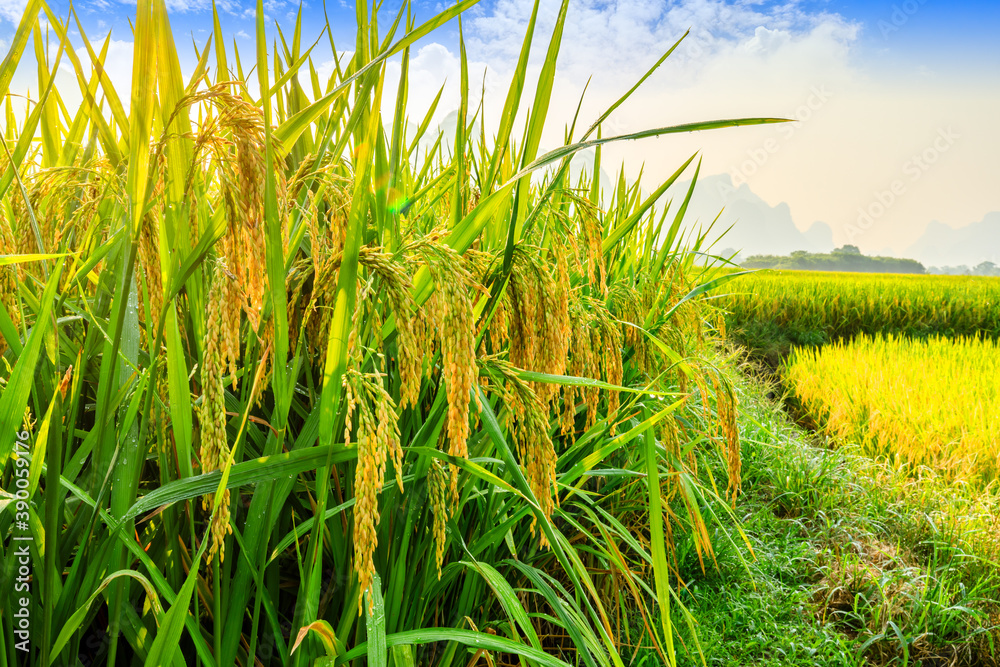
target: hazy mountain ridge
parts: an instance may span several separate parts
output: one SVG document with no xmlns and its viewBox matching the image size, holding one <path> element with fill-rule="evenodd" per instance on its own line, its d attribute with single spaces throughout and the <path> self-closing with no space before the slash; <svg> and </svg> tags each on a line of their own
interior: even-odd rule
<svg viewBox="0 0 1000 667">
<path fill-rule="evenodd" d="M 796 226 L 789 207 L 784 201 L 773 207 L 758 196 L 745 183 L 735 187 L 728 173 L 701 177 L 696 186 L 686 216 L 686 225 L 689 229 L 699 226 L 703 229 L 720 216 L 708 237 L 713 241 L 723 237 L 714 245 L 714 250 L 735 249 L 743 258 L 753 255 L 789 255 L 793 252 L 828 253 L 835 248 L 831 226 L 821 221 L 816 221 L 804 232 Z M 957 228 L 935 221 L 930 222 L 920 237 L 900 253 L 887 250 L 875 254 L 914 259 L 928 267 L 974 267 L 986 261 L 1000 266 L 1000 210 L 986 214 L 982 220 Z M 673 197 L 675 207 L 682 202 L 691 182 L 678 182 L 667 191 L 667 197 Z"/>
<path fill-rule="evenodd" d="M 930 266 L 975 266 L 985 261 L 1000 265 L 1000 211 L 993 211 L 985 215 L 983 219 L 959 228 L 953 228 L 938 221 L 930 222 L 919 239 L 908 247 L 904 254 L 915 258 Z"/>
<path fill-rule="evenodd" d="M 815 221 L 805 233 L 795 225 L 789 206 L 784 201 L 773 207 L 752 191 L 745 182 L 736 188 L 728 174 L 701 177 L 696 186 L 685 217 L 689 229 L 699 226 L 704 230 L 719 216 L 708 237 L 714 242 L 721 237 L 714 249 L 731 248 L 738 249 L 742 257 L 757 254 L 787 255 L 794 251 L 827 252 L 834 248 L 832 229 L 825 222 Z M 690 185 L 690 181 L 676 183 L 667 192 L 667 196 L 673 198 L 675 207 L 681 203 Z"/>
</svg>

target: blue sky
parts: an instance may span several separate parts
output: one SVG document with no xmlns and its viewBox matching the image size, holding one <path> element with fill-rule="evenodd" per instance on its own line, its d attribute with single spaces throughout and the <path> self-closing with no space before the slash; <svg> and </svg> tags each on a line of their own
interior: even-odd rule
<svg viewBox="0 0 1000 667">
<path fill-rule="evenodd" d="M 960 75 L 967 68 L 975 71 L 996 70 L 1000 65 L 1000 44 L 996 41 L 1000 30 L 1000 3 L 987 1 L 945 2 L 938 0 L 911 0 L 907 2 L 837 2 L 816 4 L 862 23 L 864 27 L 860 44 L 862 57 L 885 58 L 892 66 L 904 66 L 908 62 L 916 62 L 928 67 L 935 67 Z"/>
<path fill-rule="evenodd" d="M 996 43 L 1000 29 L 1000 3 L 988 0 L 953 2 L 937 0 L 912 0 L 879 2 L 810 0 L 803 2 L 750 2 L 729 4 L 756 8 L 766 14 L 769 8 L 793 6 L 805 14 L 835 14 L 860 25 L 859 55 L 870 58 L 887 57 L 890 62 L 916 59 L 926 65 L 983 68 L 1000 64 L 1000 46 Z M 129 38 L 128 16 L 134 12 L 134 4 L 112 0 L 83 1 L 74 4 L 87 30 L 97 36 L 112 28 L 118 38 Z M 210 0 L 173 0 L 167 4 L 173 10 L 172 21 L 176 35 L 193 34 L 197 37 L 206 27 L 205 18 L 210 10 Z M 224 29 L 230 36 L 242 31 L 252 35 L 254 2 L 243 0 L 219 0 Z M 326 7 L 337 38 L 345 41 L 352 37 L 353 8 L 340 0 L 328 0 Z M 10 40 L 14 26 L 11 20 L 24 4 L 23 0 L 0 0 L 0 39 Z M 285 27 L 290 25 L 298 4 L 281 0 L 269 0 L 266 13 Z M 303 14 L 308 26 L 323 19 L 323 2 L 304 2 Z M 417 1 L 413 4 L 418 19 L 430 17 L 442 3 Z M 469 14 L 473 16 L 488 15 L 495 10 L 498 0 L 485 0 Z M 65 15 L 70 4 L 65 0 L 52 0 L 49 5 L 60 15 Z M 387 11 L 394 11 L 399 2 L 386 2 Z M 454 33 L 454 25 L 441 32 L 442 37 Z M 681 5 L 685 2 L 644 3 L 651 6 L 660 4 Z M 605 3 L 590 3 L 613 8 L 616 2 Z"/>
<path fill-rule="evenodd" d="M 734 184 L 745 183 L 770 204 L 788 203 L 796 224 L 804 230 L 817 220 L 830 224 L 837 244 L 852 241 L 868 252 L 903 252 L 933 219 L 957 228 L 981 220 L 987 212 L 1000 210 L 996 156 L 1000 151 L 1000 44 L 1000 2 L 934 0 L 734 2 L 723 0 L 571 0 L 547 142 L 558 142 L 589 76 L 594 76 L 583 107 L 584 119 L 595 117 L 689 27 L 692 35 L 645 86 L 610 119 L 606 131 L 620 132 L 708 118 L 757 115 L 784 116 L 799 121 L 786 127 L 745 128 L 620 145 L 606 152 L 606 166 L 621 164 L 631 178 L 644 168 L 650 182 L 668 176 L 691 152 L 702 151 L 705 174 L 728 174 Z M 497 98 L 503 98 L 532 0 L 484 0 L 464 18 L 473 81 L 486 80 L 489 90 L 485 112 L 488 128 Z M 454 22 L 417 45 L 412 60 L 411 110 L 420 115 L 444 81 L 448 81 L 438 120 L 457 105 L 457 30 Z M 132 39 L 128 18 L 135 6 L 115 0 L 82 0 L 75 5 L 92 40 L 111 32 L 114 41 L 108 67 L 119 90 L 129 87 Z M 210 0 L 167 0 L 177 44 L 204 43 L 211 28 Z M 252 58 L 255 4 L 242 0 L 218 0 L 224 32 L 238 43 L 245 58 Z M 340 0 L 328 0 L 327 7 L 339 49 L 352 49 L 354 6 Z M 859 215 L 901 181 L 907 192 L 861 234 L 856 234 Z M 8 43 L 25 0 L 0 0 L 0 47 Z M 267 0 L 264 13 L 290 33 L 297 5 L 286 0 Z M 558 0 L 542 0 L 535 52 L 543 52 L 558 6 Z M 304 41 L 312 43 L 324 22 L 322 4 L 314 0 L 304 7 Z M 27 62 L 11 87 L 33 88 L 33 67 Z M 441 4 L 417 0 L 415 10 L 418 22 L 430 17 Z M 332 54 L 325 40 L 314 53 L 319 66 L 330 62 Z M 388 26 L 399 0 L 387 0 L 379 25 Z M 66 15 L 67 0 L 51 0 L 56 12 Z M 194 59 L 190 48 L 182 54 L 182 66 Z M 928 168 L 913 171 L 913 158 Z"/>
</svg>

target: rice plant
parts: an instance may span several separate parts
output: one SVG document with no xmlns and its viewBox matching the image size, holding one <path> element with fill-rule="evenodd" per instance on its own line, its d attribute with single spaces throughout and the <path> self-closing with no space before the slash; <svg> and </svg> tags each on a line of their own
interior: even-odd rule
<svg viewBox="0 0 1000 667">
<path fill-rule="evenodd" d="M 705 239 L 681 232 L 685 205 L 660 207 L 657 199 L 695 161 L 692 155 L 663 186 L 648 194 L 619 176 L 617 190 L 603 195 L 589 177 L 571 183 L 567 163 L 580 149 L 596 148 L 595 174 L 606 142 L 767 122 L 773 118 L 699 122 L 603 138 L 599 127 L 631 90 L 582 132 L 570 125 L 564 147 L 539 153 L 569 2 L 561 5 L 532 100 L 524 99 L 537 2 L 496 132 L 476 134 L 463 41 L 460 115 L 452 147 L 429 133 L 434 106 L 409 133 L 407 73 L 410 46 L 475 4 L 464 0 L 417 26 L 406 3 L 387 23 L 374 5 L 358 4 L 355 49 L 324 82 L 304 45 L 302 19 L 269 45 L 259 2 L 255 57 L 250 63 L 225 47 L 217 15 L 193 75 L 183 80 L 163 0 L 138 1 L 131 91 L 115 91 L 103 67 L 109 43 L 91 44 L 79 23 L 58 18 L 43 0 L 30 0 L 0 70 L 7 111 L 0 199 L 0 331 L 3 343 L 0 450 L 3 488 L 0 663 L 177 665 L 434 664 L 623 665 L 640 643 L 675 665 L 676 578 L 671 567 L 672 535 L 689 531 L 705 566 L 711 566 L 711 525 L 732 520 L 707 510 L 709 497 L 735 503 L 740 486 L 740 446 L 732 387 L 703 355 L 711 332 L 693 257 Z M 38 100 L 19 116 L 7 88 L 29 42 L 38 62 Z M 83 102 L 70 112 L 53 80 L 64 62 L 76 73 Z M 702 484 L 698 461 L 721 456 L 728 479 Z M 386 62 L 398 57 L 403 71 L 396 91 L 386 90 Z M 379 111 L 389 98 L 396 102 L 391 119 Z M 527 107 L 523 133 L 514 119 Z"/>
<path fill-rule="evenodd" d="M 850 339 L 859 334 L 897 334 L 921 337 L 933 335 L 970 336 L 983 335 L 993 339 L 1000 337 L 1000 280 L 986 277 L 870 274 L 793 271 L 766 271 L 743 277 L 728 285 L 718 302 L 728 312 L 727 322 L 730 332 L 752 346 L 762 348 L 767 341 L 782 340 L 790 344 L 813 345 L 843 339 Z"/>
<path fill-rule="evenodd" d="M 971 338 L 946 338 L 912 339 L 890 336 L 869 337 L 863 334 L 850 343 L 836 343 L 817 349 L 796 349 L 789 359 L 784 374 L 799 404 L 828 433 L 840 440 L 858 443 L 867 453 L 907 466 L 928 466 L 941 475 L 982 485 L 996 480 L 1000 466 L 1000 449 L 996 441 L 1000 392 L 994 380 L 1000 373 L 1000 354 L 994 341 Z"/>
</svg>

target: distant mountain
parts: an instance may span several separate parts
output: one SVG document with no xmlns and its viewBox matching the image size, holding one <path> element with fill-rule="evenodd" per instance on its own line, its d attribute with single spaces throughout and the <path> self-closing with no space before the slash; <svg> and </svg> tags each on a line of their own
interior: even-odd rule
<svg viewBox="0 0 1000 667">
<path fill-rule="evenodd" d="M 821 250 L 834 248 L 832 229 L 825 223 L 817 221 L 802 235 L 812 243 L 813 247 Z"/>
<path fill-rule="evenodd" d="M 971 267 L 985 261 L 1000 265 L 1000 211 L 995 211 L 987 214 L 982 220 L 960 228 L 953 228 L 935 220 L 929 224 L 921 237 L 906 250 L 905 255 L 913 257 L 930 266 L 954 266 L 965 265 Z"/>
<path fill-rule="evenodd" d="M 786 255 L 799 250 L 817 253 L 828 252 L 834 248 L 832 230 L 826 223 L 816 222 L 804 233 L 794 224 L 788 205 L 784 202 L 772 207 L 749 189 L 747 183 L 735 188 L 729 174 L 700 177 L 685 216 L 687 229 L 691 229 L 698 225 L 705 229 L 722 212 L 709 237 L 714 242 L 724 232 L 714 249 L 731 248 L 738 250 L 743 257 L 756 254 Z M 667 196 L 673 198 L 675 210 L 683 200 L 690 182 L 676 184 L 669 189 Z"/>
</svg>

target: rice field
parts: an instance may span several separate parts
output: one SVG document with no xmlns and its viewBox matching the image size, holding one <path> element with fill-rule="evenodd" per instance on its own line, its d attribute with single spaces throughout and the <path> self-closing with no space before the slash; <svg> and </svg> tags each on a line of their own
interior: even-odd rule
<svg viewBox="0 0 1000 667">
<path fill-rule="evenodd" d="M 650 194 L 624 179 L 602 199 L 597 183 L 567 180 L 569 158 L 595 148 L 595 174 L 606 143 L 773 120 L 722 119 L 604 137 L 600 126 L 629 93 L 589 123 L 565 127 L 566 145 L 540 152 L 566 17 L 564 0 L 551 35 L 535 35 L 533 16 L 500 119 L 479 134 L 459 23 L 462 96 L 454 138 L 433 132 L 434 109 L 407 108 L 410 47 L 475 4 L 465 0 L 416 25 L 408 4 L 389 17 L 359 3 L 354 48 L 324 80 L 303 44 L 333 37 L 328 24 L 269 33 L 259 1 L 254 55 L 227 48 L 216 16 L 194 71 L 183 76 L 163 0 L 138 0 L 131 88 L 116 91 L 103 67 L 110 38 L 96 43 L 40 0 L 29 0 L 0 70 L 5 109 L 0 185 L 0 446 L 2 551 L 0 665 L 30 664 L 261 665 L 622 665 L 640 646 L 666 665 L 678 664 L 672 619 L 690 619 L 677 596 L 672 540 L 685 534 L 703 567 L 714 551 L 702 509 L 711 500 L 729 508 L 740 492 L 741 454 L 733 386 L 710 360 L 702 270 L 693 261 L 704 239 L 681 234 L 683 213 L 656 204 L 663 190 L 683 174 L 698 173 L 694 155 Z M 7 92 L 18 66 L 38 71 L 37 100 L 25 110 Z M 75 71 L 83 103 L 68 109 L 54 80 L 58 67 Z M 525 86 L 535 41 L 549 39 L 537 80 Z M 707 459 L 720 473 L 707 485 L 696 471 Z M 395 89 L 385 79 L 390 58 L 403 70 Z"/>
<path fill-rule="evenodd" d="M 1000 335 L 1000 279 L 985 277 L 902 275 L 782 271 L 743 274 L 726 284 L 717 300 L 726 313 L 726 326 L 732 337 L 772 363 L 798 411 L 838 441 L 857 444 L 870 455 L 913 468 L 924 466 L 954 480 L 972 480 L 981 485 L 997 478 L 999 450 L 994 436 L 997 425 L 997 340 Z"/>
<path fill-rule="evenodd" d="M 817 348 L 799 348 L 793 351 L 784 368 L 786 382 L 800 408 L 818 424 L 823 432 L 842 442 L 860 445 L 864 453 L 913 469 L 924 466 L 950 480 L 970 482 L 981 488 L 997 480 L 1000 470 L 1000 389 L 1000 348 L 994 340 L 963 337 L 951 338 L 936 336 L 924 339 L 862 334 L 852 341 L 842 341 Z"/>
<path fill-rule="evenodd" d="M 1000 279 L 988 277 L 878 274 L 786 271 L 763 271 L 739 277 L 725 286 L 726 295 L 717 300 L 727 313 L 727 326 L 736 334 L 750 340 L 781 337 L 794 344 L 810 345 L 851 338 L 860 334 L 900 334 L 910 336 L 985 336 L 992 339 L 1000 338 Z"/>
<path fill-rule="evenodd" d="M 784 407 L 798 423 L 827 436 L 833 455 L 851 461 L 864 473 L 837 490 L 829 488 L 830 469 L 785 473 L 777 496 L 790 512 L 802 512 L 802 539 L 823 535 L 824 548 L 838 555 L 817 568 L 826 574 L 819 587 L 830 618 L 841 619 L 863 642 L 857 654 L 872 664 L 996 663 L 998 560 L 1000 465 L 1000 406 L 997 281 L 986 278 L 785 272 L 763 272 L 741 276 L 725 285 L 718 300 L 726 311 L 726 328 L 731 339 L 748 350 L 749 367 L 784 390 Z M 825 507 L 811 515 L 795 504 L 811 497 Z M 851 528 L 842 517 L 856 511 L 869 517 Z M 886 541 L 876 548 L 864 545 L 872 539 Z"/>
</svg>

